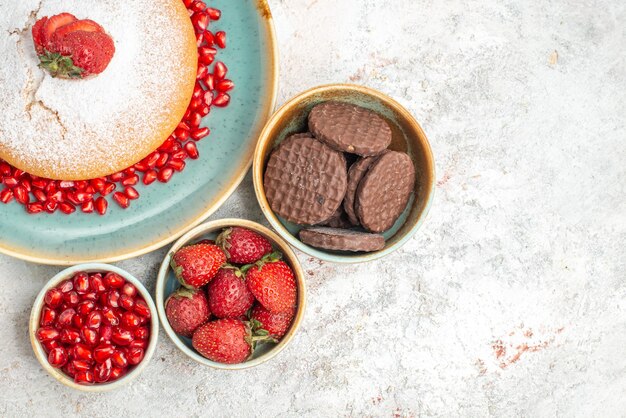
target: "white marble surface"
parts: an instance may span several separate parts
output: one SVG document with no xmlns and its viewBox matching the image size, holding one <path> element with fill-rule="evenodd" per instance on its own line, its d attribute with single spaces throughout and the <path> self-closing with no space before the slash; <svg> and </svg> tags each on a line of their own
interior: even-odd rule
<svg viewBox="0 0 626 418">
<path fill-rule="evenodd" d="M 438 183 L 432 212 L 424 227 L 404 249 L 380 262 L 344 268 L 301 257 L 308 275 L 310 305 L 301 331 L 291 346 L 275 360 L 254 370 L 227 373 L 199 367 L 183 356 L 162 333 L 155 358 L 140 379 L 125 390 L 109 394 L 83 395 L 57 384 L 41 369 L 31 352 L 26 330 L 29 311 L 39 287 L 60 268 L 37 266 L 0 255 L 0 416 L 356 416 L 534 416 L 626 416 L 626 54 L 626 2 L 619 0 L 484 1 L 475 0 L 271 0 L 281 52 L 281 102 L 307 88 L 330 81 L 362 83 L 389 93 L 412 110 L 430 137 L 437 163 Z M 249 177 L 215 217 L 235 216 L 262 221 Z M 163 250 L 120 264 L 152 287 Z"/>
</svg>

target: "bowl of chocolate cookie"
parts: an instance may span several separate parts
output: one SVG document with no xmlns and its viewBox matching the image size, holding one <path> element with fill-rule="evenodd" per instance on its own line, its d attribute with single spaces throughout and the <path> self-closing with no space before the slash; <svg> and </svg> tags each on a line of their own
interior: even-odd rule
<svg viewBox="0 0 626 418">
<path fill-rule="evenodd" d="M 261 208 L 273 228 L 292 246 L 314 257 L 336 263 L 358 263 L 378 259 L 398 249 L 413 237 L 425 220 L 432 203 L 435 183 L 435 166 L 429 142 L 422 128 L 408 110 L 387 95 L 363 86 L 339 84 L 316 87 L 301 94 L 284 104 L 270 119 L 262 132 L 254 155 L 253 174 L 255 192 Z"/>
</svg>

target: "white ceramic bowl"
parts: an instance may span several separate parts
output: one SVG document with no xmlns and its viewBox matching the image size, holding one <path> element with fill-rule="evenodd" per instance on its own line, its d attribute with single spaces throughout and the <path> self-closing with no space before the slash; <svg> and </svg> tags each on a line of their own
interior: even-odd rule
<svg viewBox="0 0 626 418">
<path fill-rule="evenodd" d="M 77 265 L 63 270 L 51 279 L 38 294 L 31 312 L 29 324 L 29 333 L 32 346 L 37 359 L 45 370 L 58 381 L 74 389 L 86 392 L 103 392 L 116 389 L 128 383 L 138 376 L 144 370 L 154 353 L 157 344 L 159 327 L 156 307 L 149 293 L 140 281 L 129 273 L 112 265 L 95 263 Z M 65 280 L 71 278 L 78 272 L 110 272 L 116 273 L 135 286 L 148 305 L 151 313 L 150 340 L 142 361 L 127 374 L 115 381 L 101 384 L 83 385 L 75 383 L 73 379 L 65 374 L 59 369 L 52 367 L 48 362 L 48 357 L 41 344 L 37 339 L 35 334 L 39 327 L 40 316 L 44 303 L 44 298 L 47 291 L 55 287 Z"/>
<path fill-rule="evenodd" d="M 201 364 L 222 370 L 240 370 L 256 366 L 269 360 L 278 354 L 290 343 L 297 331 L 303 319 L 306 305 L 306 289 L 303 271 L 295 254 L 286 242 L 273 232 L 260 224 L 242 219 L 222 219 L 203 224 L 190 231 L 178 240 L 170 250 L 163 261 L 158 275 L 156 287 L 156 303 L 161 323 L 166 333 L 177 347 L 189 357 Z M 170 267 L 170 256 L 184 246 L 205 238 L 214 239 L 223 229 L 234 226 L 248 228 L 266 237 L 273 245 L 275 249 L 283 253 L 283 259 L 293 270 L 297 284 L 297 309 L 291 327 L 278 344 L 274 345 L 265 344 L 258 347 L 252 357 L 245 362 L 237 364 L 225 364 L 212 361 L 202 356 L 192 348 L 191 339 L 177 335 L 169 324 L 165 311 L 165 302 L 170 294 L 180 287 Z"/>
</svg>

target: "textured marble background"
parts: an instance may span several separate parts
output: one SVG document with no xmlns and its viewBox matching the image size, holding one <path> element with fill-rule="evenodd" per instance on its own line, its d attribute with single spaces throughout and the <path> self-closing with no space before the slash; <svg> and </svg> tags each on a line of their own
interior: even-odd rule
<svg viewBox="0 0 626 418">
<path fill-rule="evenodd" d="M 438 182 L 433 209 L 424 227 L 404 249 L 380 262 L 343 268 L 300 256 L 309 275 L 309 309 L 301 330 L 290 347 L 271 363 L 248 371 L 229 373 L 198 367 L 179 352 L 163 333 L 155 356 L 143 375 L 123 392 L 87 396 L 65 388 L 46 375 L 33 357 L 26 332 L 30 307 L 42 284 L 60 268 L 37 266 L 0 255 L 0 416 L 326 416 L 472 416 L 575 416 L 626 417 L 626 2 L 618 0 L 479 1 L 475 0 L 271 0 L 281 52 L 281 102 L 307 88 L 330 81 L 362 83 L 389 93 L 413 111 L 430 137 L 437 163 Z M 262 220 L 249 177 L 214 218 L 231 216 Z M 118 264 L 136 274 L 152 289 L 163 251 Z"/>
</svg>

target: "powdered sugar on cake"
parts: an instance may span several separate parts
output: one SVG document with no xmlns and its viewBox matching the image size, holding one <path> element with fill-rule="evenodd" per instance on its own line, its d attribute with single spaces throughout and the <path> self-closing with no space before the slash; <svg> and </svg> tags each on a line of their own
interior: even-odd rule
<svg viewBox="0 0 626 418">
<path fill-rule="evenodd" d="M 154 141 L 155 127 L 152 122 L 168 115 L 172 111 L 168 106 L 169 99 L 177 94 L 177 74 L 181 74 L 181 63 L 186 61 L 180 18 L 169 0 L 134 0 L 130 1 L 108 0 L 11 0 L 10 10 L 0 17 L 0 27 L 6 35 L 0 40 L 0 46 L 5 53 L 4 63 L 0 68 L 0 87 L 2 94 L 0 101 L 0 151 L 23 161 L 28 161 L 55 171 L 74 166 L 78 172 L 90 171 L 95 164 L 115 170 L 117 161 L 126 161 L 149 141 Z M 99 76 L 82 80 L 54 79 L 39 68 L 30 30 L 35 21 L 41 17 L 54 15 L 61 12 L 70 12 L 80 19 L 89 18 L 101 24 L 114 40 L 116 51 L 108 68 Z"/>
</svg>

